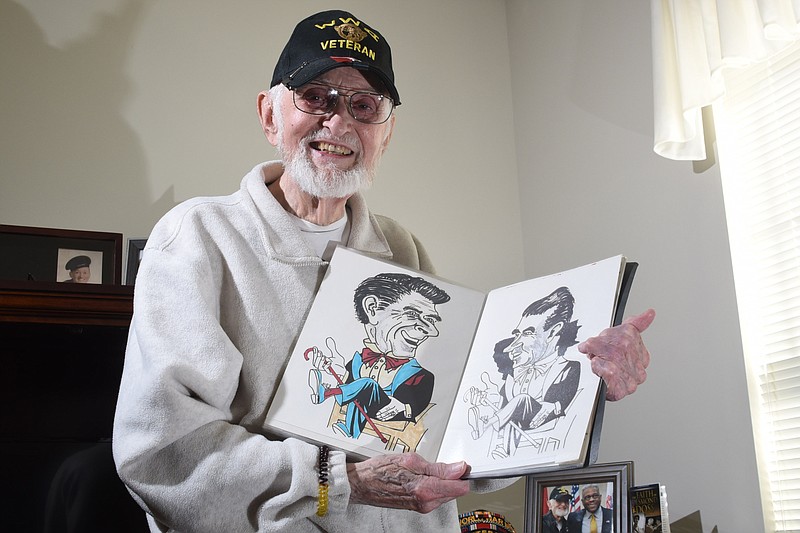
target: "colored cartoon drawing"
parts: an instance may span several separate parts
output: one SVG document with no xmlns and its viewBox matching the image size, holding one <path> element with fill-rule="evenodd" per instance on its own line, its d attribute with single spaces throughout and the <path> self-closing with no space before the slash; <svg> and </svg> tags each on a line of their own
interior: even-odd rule
<svg viewBox="0 0 800 533">
<path fill-rule="evenodd" d="M 445 291 L 422 278 L 398 273 L 382 273 L 361 281 L 354 291 L 355 316 L 363 326 L 366 336 L 362 345 L 348 362 L 338 351 L 334 337 L 327 337 L 325 351 L 316 345 L 305 350 L 305 358 L 312 364 L 308 376 L 312 403 L 320 404 L 333 397 L 334 405 L 329 424 L 333 431 L 349 438 L 358 439 L 365 431 L 387 443 L 387 450 L 401 444 L 406 451 L 414 451 L 424 431 L 420 419 L 431 406 L 435 376 L 423 367 L 416 358 L 418 348 L 426 340 L 439 334 L 437 326 L 441 319 L 436 307 L 449 301 L 450 297 Z"/>
</svg>

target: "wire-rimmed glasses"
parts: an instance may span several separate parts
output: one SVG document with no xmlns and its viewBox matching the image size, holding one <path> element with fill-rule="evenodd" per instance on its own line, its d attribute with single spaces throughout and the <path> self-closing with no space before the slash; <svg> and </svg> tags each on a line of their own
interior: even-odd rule
<svg viewBox="0 0 800 533">
<path fill-rule="evenodd" d="M 388 96 L 379 93 L 368 91 L 362 91 L 344 92 L 342 89 L 312 82 L 297 88 L 292 88 L 294 106 L 302 112 L 314 115 L 325 115 L 331 113 L 335 108 L 340 96 L 345 98 L 347 108 L 351 116 L 357 121 L 368 124 L 380 124 L 387 121 L 391 115 L 395 106 L 394 101 Z"/>
</svg>

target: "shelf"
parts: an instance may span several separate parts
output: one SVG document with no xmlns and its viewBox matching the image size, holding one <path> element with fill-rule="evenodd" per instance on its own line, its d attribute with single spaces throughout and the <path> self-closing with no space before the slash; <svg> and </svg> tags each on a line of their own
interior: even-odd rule
<svg viewBox="0 0 800 533">
<path fill-rule="evenodd" d="M 50 282 L 16 281 L 0 281 L 0 322 L 83 325 L 129 326 L 133 308 L 133 286 L 109 285 L 82 285 Z"/>
</svg>

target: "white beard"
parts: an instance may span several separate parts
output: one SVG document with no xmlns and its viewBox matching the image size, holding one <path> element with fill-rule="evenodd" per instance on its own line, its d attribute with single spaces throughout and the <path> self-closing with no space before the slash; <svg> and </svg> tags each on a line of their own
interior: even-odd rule
<svg viewBox="0 0 800 533">
<path fill-rule="evenodd" d="M 317 198 L 338 198 L 349 197 L 359 191 L 368 189 L 372 183 L 374 175 L 374 170 L 368 169 L 359 160 L 353 168 L 346 170 L 341 170 L 332 165 L 318 169 L 305 152 L 301 149 L 289 151 L 279 142 L 278 150 L 283 160 L 285 171 L 303 191 Z M 316 133 L 305 137 L 299 145 L 306 147 L 311 140 L 317 140 Z M 333 138 L 327 137 L 328 140 L 336 142 Z"/>
<path fill-rule="evenodd" d="M 310 142 L 322 140 L 360 147 L 360 141 L 353 133 L 338 138 L 324 133 L 320 130 L 311 133 L 305 137 L 295 147 L 287 147 L 283 141 L 284 124 L 279 105 L 275 105 L 274 111 L 278 133 L 277 149 L 283 161 L 285 173 L 293 179 L 301 190 L 317 198 L 342 198 L 351 196 L 357 192 L 368 189 L 372 184 L 380 157 L 377 157 L 372 165 L 368 167 L 361 159 L 357 160 L 355 166 L 348 170 L 340 170 L 332 165 L 321 168 L 316 167 L 304 149 Z"/>
</svg>

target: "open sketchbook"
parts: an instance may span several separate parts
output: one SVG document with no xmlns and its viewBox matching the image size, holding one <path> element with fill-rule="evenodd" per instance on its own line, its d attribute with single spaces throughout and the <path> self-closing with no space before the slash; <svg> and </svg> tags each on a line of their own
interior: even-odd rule
<svg viewBox="0 0 800 533">
<path fill-rule="evenodd" d="M 466 461 L 472 468 L 469 477 L 498 477 L 587 465 L 595 458 L 604 398 L 603 382 L 592 373 L 588 359 L 575 348 L 578 343 L 619 321 L 635 265 L 618 256 L 578 268 L 492 290 L 486 294 L 339 246 L 335 251 L 267 414 L 264 429 L 280 437 L 296 437 L 343 450 L 356 460 L 383 454 L 415 451 L 430 461 Z"/>
</svg>

